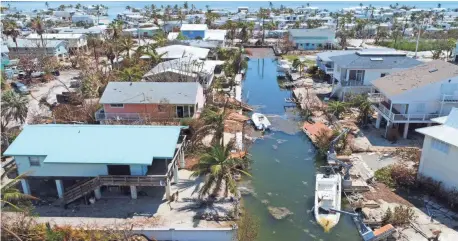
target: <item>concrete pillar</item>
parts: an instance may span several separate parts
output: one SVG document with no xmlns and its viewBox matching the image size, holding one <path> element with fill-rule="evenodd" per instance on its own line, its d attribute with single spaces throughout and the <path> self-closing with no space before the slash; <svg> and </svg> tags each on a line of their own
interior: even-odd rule
<svg viewBox="0 0 458 241">
<path fill-rule="evenodd" d="M 403 134 L 403 138 L 406 139 L 407 139 L 408 131 L 409 127 L 409 123 L 405 123 Z"/>
<path fill-rule="evenodd" d="M 167 177 L 165 189 L 166 189 L 166 199 L 169 200 L 170 200 L 171 196 L 171 190 L 170 181 Z"/>
<path fill-rule="evenodd" d="M 56 186 L 58 195 L 59 198 L 63 198 L 64 194 L 64 186 L 62 180 L 56 179 L 55 182 L 56 182 Z"/>
<path fill-rule="evenodd" d="M 23 191 L 24 194 L 31 195 L 31 192 L 30 187 L 28 182 L 29 181 L 25 179 L 21 179 L 21 183 Z"/>
<path fill-rule="evenodd" d="M 183 149 L 181 149 L 180 152 L 181 152 L 180 157 L 180 166 L 181 168 L 185 168 L 185 158 Z"/>
<path fill-rule="evenodd" d="M 382 114 L 378 112 L 377 115 L 376 124 L 376 128 L 379 129 L 381 124 L 382 116 Z"/>
<path fill-rule="evenodd" d="M 178 165 L 174 165 L 173 168 L 173 172 L 174 180 L 175 184 L 177 184 L 179 180 L 178 175 Z"/>
<path fill-rule="evenodd" d="M 101 187 L 99 187 L 94 190 L 95 197 L 97 200 L 102 198 L 100 197 L 102 196 L 101 193 Z"/>
<path fill-rule="evenodd" d="M 136 186 L 130 186 L 131 194 L 131 198 L 133 199 L 137 199 L 137 191 Z"/>
</svg>

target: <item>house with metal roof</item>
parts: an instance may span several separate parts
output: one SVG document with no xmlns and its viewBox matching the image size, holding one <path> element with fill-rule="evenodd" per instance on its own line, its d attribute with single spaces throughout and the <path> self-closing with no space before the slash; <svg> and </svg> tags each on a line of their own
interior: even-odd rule
<svg viewBox="0 0 458 241">
<path fill-rule="evenodd" d="M 6 45 L 9 50 L 8 54 L 11 59 L 29 56 L 34 57 L 42 56 L 44 55 L 48 56 L 52 56 L 60 58 L 68 57 L 68 43 L 64 41 L 60 40 L 44 40 L 43 42 L 40 40 L 23 39 L 17 38 L 15 43 L 11 38 L 6 41 Z"/>
<path fill-rule="evenodd" d="M 429 125 L 434 122 L 433 119 L 439 117 L 448 115 L 453 107 L 458 107 L 458 66 L 439 60 L 433 60 L 433 61 L 420 64 L 412 68 L 396 72 L 373 81 L 372 85 L 374 93 L 369 94 L 369 98 L 373 103 L 373 108 L 377 113 L 376 127 L 380 128 L 382 121 L 386 124 L 386 128 L 385 135 L 388 136 L 393 133 L 395 135 L 401 132 L 404 139 L 408 137 L 409 128 L 419 127 L 422 125 Z"/>
<path fill-rule="evenodd" d="M 146 126 L 124 125 L 73 125 L 49 124 L 45 125 L 26 125 L 22 131 L 4 153 L 5 156 L 12 156 L 19 175 L 27 175 L 21 180 L 23 193 L 34 194 L 29 182 L 38 182 L 45 179 L 55 180 L 58 197 L 66 204 L 93 192 L 97 199 L 101 197 L 101 186 L 130 186 L 132 198 L 137 198 L 137 187 L 146 186 L 164 186 L 168 197 L 170 193 L 170 181 L 178 181 L 178 160 L 183 164 L 184 160 L 182 136 L 180 137 L 182 126 Z"/>
<path fill-rule="evenodd" d="M 316 63 L 319 69 L 323 71 L 327 74 L 332 76 L 333 73 L 334 63 L 330 58 L 330 57 L 344 55 L 350 54 L 356 52 L 353 50 L 337 50 L 335 51 L 331 51 L 321 52 L 316 54 L 317 58 L 316 59 Z"/>
<path fill-rule="evenodd" d="M 347 95 L 369 93 L 372 87 L 371 82 L 377 79 L 391 74 L 404 69 L 408 69 L 421 64 L 421 62 L 415 59 L 408 57 L 406 53 L 398 51 L 394 51 L 385 49 L 368 49 L 330 57 L 328 58 L 334 62 L 333 71 L 333 87 L 331 95 L 332 96 L 345 101 Z"/>
<path fill-rule="evenodd" d="M 315 29 L 288 29 L 289 35 L 289 40 L 297 49 L 302 50 L 326 49 L 331 49 L 335 44 L 335 30 L 327 28 L 319 28 Z"/>
<path fill-rule="evenodd" d="M 203 108 L 205 103 L 205 98 L 202 86 L 197 82 L 109 82 L 99 102 L 104 107 L 96 112 L 96 120 L 104 123 L 116 121 L 125 121 L 141 123 L 161 123 L 166 121 L 179 123 L 179 120 L 186 118 L 194 118 L 198 116 Z"/>
<path fill-rule="evenodd" d="M 210 87 L 214 78 L 215 67 L 224 64 L 224 61 L 208 60 L 201 60 L 194 57 L 185 57 L 171 60 L 160 63 L 153 68 L 143 76 L 145 81 L 162 82 L 197 82 L 201 84 L 206 89 Z"/>
<path fill-rule="evenodd" d="M 156 50 L 157 54 L 162 55 L 163 53 L 162 59 L 167 60 L 176 59 L 180 58 L 191 57 L 199 59 L 206 59 L 209 53 L 209 49 L 190 46 L 182 45 L 170 45 L 164 47 L 156 48 Z"/>
<path fill-rule="evenodd" d="M 203 39 L 206 37 L 206 33 L 205 33 L 208 28 L 206 24 L 182 24 L 180 30 L 183 35 L 184 36 L 188 39 Z"/>
<path fill-rule="evenodd" d="M 456 162 L 458 155 L 458 108 L 453 108 L 448 116 L 433 119 L 431 120 L 440 125 L 416 129 L 417 132 L 425 135 L 421 155 L 418 172 L 419 178 L 430 178 L 441 183 L 445 189 L 452 190 L 458 186 L 458 163 Z"/>
<path fill-rule="evenodd" d="M 87 46 L 87 36 L 84 34 L 79 33 L 63 34 L 62 33 L 56 34 L 45 34 L 39 35 L 35 33 L 31 33 L 33 34 L 28 35 L 26 39 L 33 40 L 39 40 L 43 39 L 48 41 L 53 40 L 58 40 L 67 41 L 68 43 L 68 47 L 70 50 L 74 50 L 82 48 Z"/>
</svg>

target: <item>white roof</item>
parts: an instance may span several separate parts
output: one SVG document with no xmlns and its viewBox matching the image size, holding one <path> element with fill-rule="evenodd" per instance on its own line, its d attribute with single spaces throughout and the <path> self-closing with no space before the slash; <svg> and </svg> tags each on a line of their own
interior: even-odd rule
<svg viewBox="0 0 458 241">
<path fill-rule="evenodd" d="M 163 47 L 155 49 L 157 50 L 155 51 L 159 54 L 167 53 L 161 58 L 166 59 L 175 59 L 187 57 L 192 57 L 196 58 L 203 59 L 207 58 L 209 51 L 209 49 L 202 48 L 190 46 L 180 45 L 172 45 Z"/>
<path fill-rule="evenodd" d="M 190 31 L 203 30 L 207 30 L 208 28 L 206 24 L 182 24 L 181 29 L 181 31 Z"/>
<path fill-rule="evenodd" d="M 438 120 L 438 121 L 442 121 L 445 119 L 444 124 L 442 125 L 416 129 L 417 132 L 427 135 L 439 140 L 447 143 L 454 146 L 458 147 L 458 108 L 453 108 L 447 118 L 442 119 Z M 437 121 L 437 118 L 432 121 Z"/>
<path fill-rule="evenodd" d="M 205 35 L 204 41 L 205 40 L 213 40 L 224 41 L 226 36 L 227 30 L 206 30 Z"/>
<path fill-rule="evenodd" d="M 78 39 L 84 36 L 84 34 L 44 34 L 42 35 L 43 39 L 59 39 L 57 40 L 64 39 Z M 40 35 L 36 34 L 37 33 L 33 33 L 28 36 L 27 35 L 27 39 L 41 39 Z"/>
</svg>

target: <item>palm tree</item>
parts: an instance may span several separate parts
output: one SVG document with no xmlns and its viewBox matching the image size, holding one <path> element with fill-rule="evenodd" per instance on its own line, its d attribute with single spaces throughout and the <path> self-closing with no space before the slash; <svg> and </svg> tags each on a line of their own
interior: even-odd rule
<svg viewBox="0 0 458 241">
<path fill-rule="evenodd" d="M 99 53 L 103 44 L 103 41 L 97 37 L 93 35 L 89 35 L 87 39 L 87 44 L 89 49 L 90 47 L 93 51 L 93 56 L 96 64 L 96 68 L 98 71 L 99 63 Z"/>
<path fill-rule="evenodd" d="M 237 22 L 231 21 L 233 20 L 228 20 L 224 25 L 223 27 L 226 29 L 230 30 L 229 31 L 230 38 L 232 41 L 233 43 L 235 36 L 236 38 L 236 33 L 238 26 Z"/>
<path fill-rule="evenodd" d="M 167 42 L 167 37 L 164 32 L 160 31 L 161 32 L 157 32 L 153 37 L 154 38 L 152 39 L 156 41 L 156 45 L 159 47 L 165 46 L 165 45 Z"/>
<path fill-rule="evenodd" d="M 162 61 L 162 57 L 168 53 L 159 54 L 155 51 L 155 47 L 152 48 L 147 48 L 143 50 L 143 49 L 140 50 L 142 55 L 148 56 L 148 61 L 151 67 L 153 67 L 155 66 Z"/>
<path fill-rule="evenodd" d="M 110 23 L 108 27 L 110 29 L 107 31 L 111 32 L 113 40 L 114 39 L 119 39 L 122 35 L 123 23 L 121 21 L 117 20 L 115 20 Z"/>
<path fill-rule="evenodd" d="M 132 9 L 128 4 L 125 8 L 125 9 L 130 11 Z"/>
<path fill-rule="evenodd" d="M 121 38 L 119 43 L 121 48 L 121 51 L 125 51 L 127 52 L 127 56 L 130 57 L 130 50 L 135 46 L 135 42 L 132 38 L 131 36 L 129 36 Z"/>
<path fill-rule="evenodd" d="M 185 9 L 188 9 L 188 3 L 186 0 L 183 5 L 184 10 Z"/>
<path fill-rule="evenodd" d="M 212 28 L 214 21 L 218 20 L 220 18 L 218 14 L 209 12 L 206 12 L 205 15 L 206 20 L 205 23 L 209 26 L 207 27 Z"/>
<path fill-rule="evenodd" d="M 118 71 L 118 75 L 121 81 L 132 82 L 136 82 L 140 80 L 143 76 L 142 72 L 141 71 L 138 67 L 130 67 L 126 68 L 122 69 L 124 70 Z"/>
<path fill-rule="evenodd" d="M 359 109 L 358 121 L 362 124 L 366 126 L 368 118 L 370 115 L 372 111 L 372 110 L 371 106 L 372 104 L 368 99 L 366 95 L 359 94 L 361 95 L 359 95 L 354 96 L 351 100 L 351 105 Z"/>
<path fill-rule="evenodd" d="M 45 2 L 45 5 L 48 10 L 49 8 L 49 3 L 47 2 Z"/>
<path fill-rule="evenodd" d="M 61 11 L 65 10 L 66 6 L 62 4 L 62 6 L 61 4 L 58 8 L 59 11 Z"/>
<path fill-rule="evenodd" d="M 224 196 L 228 197 L 229 193 L 235 194 L 237 191 L 237 186 L 234 178 L 234 174 L 241 173 L 247 176 L 251 174 L 239 169 L 239 167 L 247 165 L 248 160 L 231 155 L 233 144 L 224 146 L 218 144 L 212 146 L 209 151 L 201 156 L 198 163 L 194 166 L 192 176 L 195 177 L 200 177 L 204 176 L 205 178 L 204 184 L 199 191 L 199 199 L 207 195 L 218 196 L 219 191 L 224 190 Z"/>
<path fill-rule="evenodd" d="M 301 60 L 297 58 L 293 61 L 292 65 L 294 68 L 299 69 L 299 74 L 302 75 L 303 68 L 307 66 L 305 61 L 299 61 Z"/>
<path fill-rule="evenodd" d="M 37 199 L 37 198 L 30 195 L 21 193 L 16 187 L 19 182 L 25 177 L 25 174 L 20 175 L 13 179 L 7 179 L 6 176 L 8 172 L 4 172 L 1 176 L 1 197 L 0 201 L 1 203 L 9 205 L 18 211 L 19 211 L 23 210 L 15 204 L 12 204 L 18 201 L 26 200 Z"/>
<path fill-rule="evenodd" d="M 265 31 L 264 31 L 265 29 L 264 20 L 270 16 L 270 11 L 267 9 L 265 9 L 261 7 L 257 15 L 257 16 L 259 16 L 257 17 L 262 19 L 262 43 L 264 44 L 265 35 Z"/>
<path fill-rule="evenodd" d="M 16 22 L 12 21 L 2 21 L 3 25 L 3 34 L 8 37 L 11 37 L 16 46 L 16 50 L 18 49 L 17 40 L 18 35 L 19 37 L 19 32 L 17 29 L 17 27 Z"/>
<path fill-rule="evenodd" d="M 75 6 L 76 9 L 80 9 L 82 5 L 79 3 L 78 2 Z"/>
<path fill-rule="evenodd" d="M 330 101 L 328 104 L 328 111 L 332 113 L 337 117 L 335 118 L 339 118 L 341 113 L 347 110 L 347 104 L 343 102 L 339 101 Z"/>
<path fill-rule="evenodd" d="M 1 96 L 1 126 L 2 130 L 6 130 L 9 123 L 13 120 L 22 124 L 26 121 L 28 110 L 28 100 L 26 96 L 18 94 L 11 90 L 7 91 L 4 91 Z"/>
<path fill-rule="evenodd" d="M 36 18 L 32 20 L 32 28 L 40 37 L 44 51 L 46 56 L 46 50 L 44 42 L 43 35 L 45 31 L 44 24 L 41 18 L 40 17 L 36 17 Z"/>
</svg>

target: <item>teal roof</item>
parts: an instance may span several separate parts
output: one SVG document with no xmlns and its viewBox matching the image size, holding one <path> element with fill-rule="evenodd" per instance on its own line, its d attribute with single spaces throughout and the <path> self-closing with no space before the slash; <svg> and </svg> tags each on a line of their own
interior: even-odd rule
<svg viewBox="0 0 458 241">
<path fill-rule="evenodd" d="M 46 156 L 43 163 L 70 163 L 93 164 L 123 164 L 128 165 L 132 164 L 151 165 L 153 158 L 173 158 L 180 133 L 181 126 L 147 126 L 125 125 L 73 125 L 50 124 L 46 125 L 26 125 L 23 130 L 5 152 L 4 156 Z"/>
</svg>

